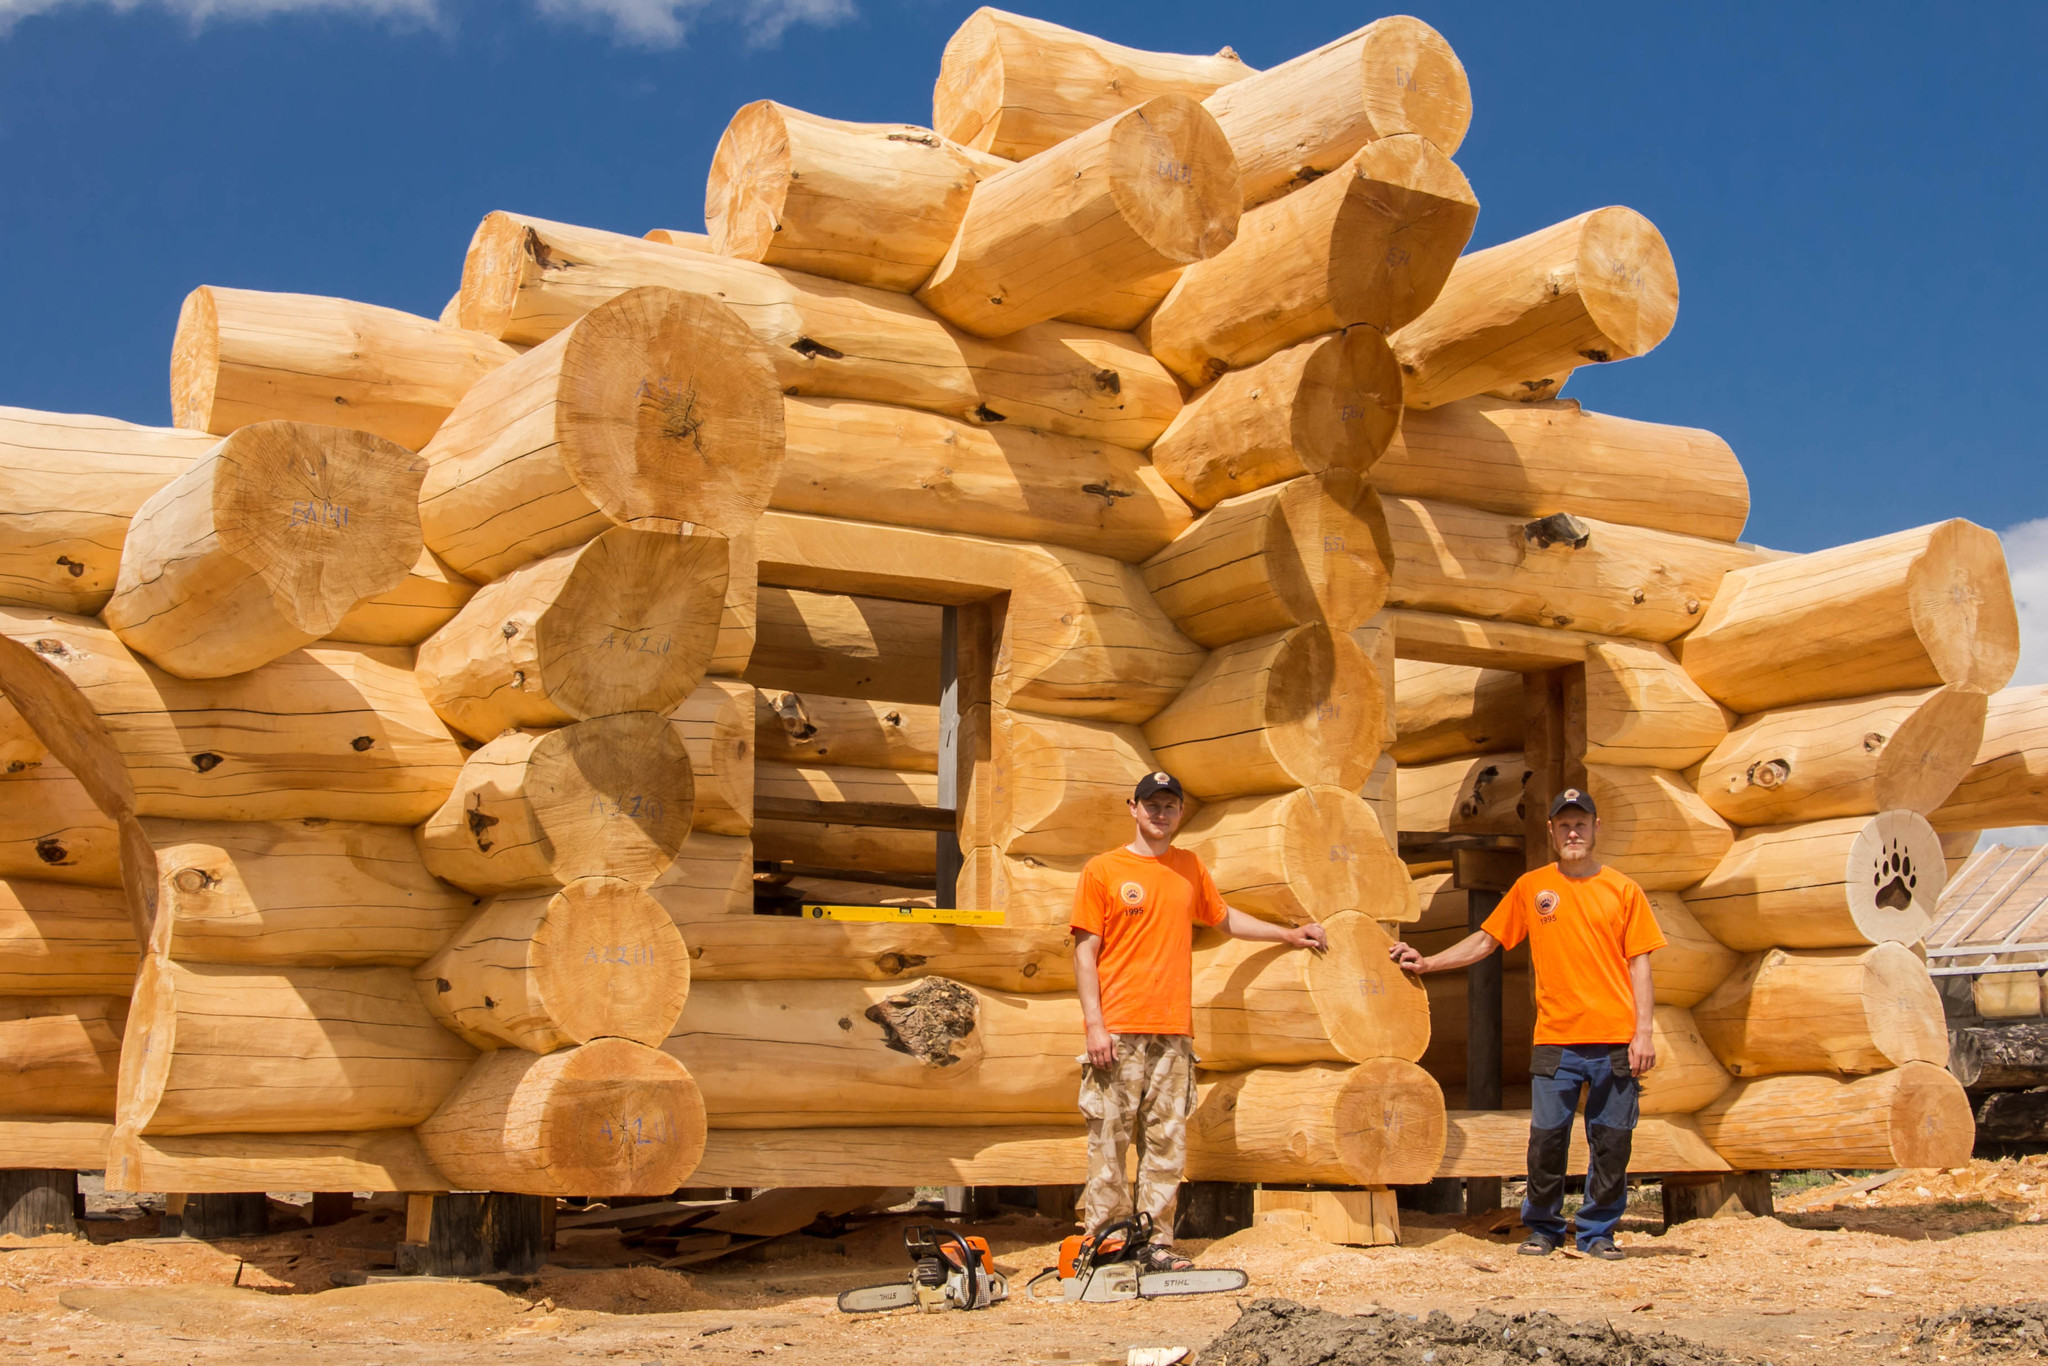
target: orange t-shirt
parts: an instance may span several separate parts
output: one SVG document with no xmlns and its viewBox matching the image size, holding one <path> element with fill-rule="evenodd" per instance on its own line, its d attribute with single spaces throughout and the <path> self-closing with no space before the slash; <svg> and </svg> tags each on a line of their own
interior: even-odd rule
<svg viewBox="0 0 2048 1366">
<path fill-rule="evenodd" d="M 1091 858 L 1081 875 L 1070 927 L 1099 935 L 1098 970 L 1104 1025 L 1112 1033 L 1192 1035 L 1191 958 L 1194 924 L 1219 925 L 1228 910 L 1197 855 L 1176 847 L 1157 859 L 1121 848 Z"/>
<path fill-rule="evenodd" d="M 1528 938 L 1536 981 L 1537 1018 L 1535 1044 L 1616 1044 L 1629 1042 L 1635 1034 L 1636 1008 L 1627 960 L 1666 945 L 1644 892 L 1633 880 L 1609 866 L 1588 879 L 1570 879 L 1554 864 L 1521 875 L 1481 928 L 1508 950 Z"/>
</svg>

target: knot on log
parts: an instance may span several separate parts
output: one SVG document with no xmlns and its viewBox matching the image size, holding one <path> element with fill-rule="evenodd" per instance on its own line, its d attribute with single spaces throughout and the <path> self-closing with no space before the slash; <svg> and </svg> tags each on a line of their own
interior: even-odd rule
<svg viewBox="0 0 2048 1366">
<path fill-rule="evenodd" d="M 956 982 L 937 977 L 924 979 L 908 990 L 868 1008 L 865 1018 L 882 1026 L 887 1047 L 908 1054 L 929 1067 L 946 1067 L 961 1060 L 953 1053 L 954 1043 L 971 1035 L 976 1026 L 977 1001 L 972 991 Z"/>
<path fill-rule="evenodd" d="M 1568 513 L 1556 513 L 1525 523 L 1522 529 L 1525 540 L 1538 549 L 1546 549 L 1561 543 L 1572 549 L 1583 548 L 1590 542 L 1591 529 L 1585 523 Z"/>
<path fill-rule="evenodd" d="M 815 724 L 810 722 L 800 696 L 794 692 L 764 693 L 764 697 L 792 740 L 800 741 L 808 739 L 818 733 Z"/>
</svg>

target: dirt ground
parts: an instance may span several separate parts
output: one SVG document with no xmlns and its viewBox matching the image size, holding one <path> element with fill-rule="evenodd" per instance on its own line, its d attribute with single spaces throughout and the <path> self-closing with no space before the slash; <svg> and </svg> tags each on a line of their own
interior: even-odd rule
<svg viewBox="0 0 2048 1366">
<path fill-rule="evenodd" d="M 622 1363 L 737 1363 L 769 1358 L 838 1363 L 1123 1363 L 1130 1347 L 1204 1347 L 1228 1333 L 1255 1301 L 1286 1300 L 1309 1309 L 1381 1317 L 1338 1326 L 1353 1346 L 1304 1356 L 1260 1325 L 1299 1311 L 1263 1307 L 1205 1360 L 1230 1366 L 1289 1366 L 1296 1361 L 1453 1363 L 1515 1359 L 1617 1363 L 1730 1359 L 1774 1362 L 2027 1360 L 2040 1348 L 2037 1317 L 1935 1322 L 1960 1306 L 2011 1306 L 2048 1296 L 2048 1157 L 1906 1174 L 1861 1194 L 1853 1176 L 1780 1197 L 1778 1218 L 1725 1218 L 1662 1229 L 1653 1186 L 1631 1209 L 1618 1240 L 1629 1256 L 1616 1264 L 1574 1257 L 1518 1258 L 1511 1220 L 1406 1213 L 1402 1247 L 1337 1248 L 1283 1225 L 1266 1224 L 1212 1243 L 1182 1242 L 1201 1263 L 1246 1268 L 1252 1287 L 1240 1294 L 1086 1307 L 1028 1303 L 1021 1282 L 1052 1260 L 1061 1226 L 1018 1211 L 975 1224 L 1017 1286 L 1010 1302 L 976 1314 L 841 1316 L 832 1302 L 839 1289 L 901 1277 L 900 1215 L 870 1220 L 835 1237 L 794 1235 L 685 1272 L 663 1270 L 607 1232 L 566 1235 L 542 1275 L 516 1288 L 433 1281 L 336 1287 L 337 1275 L 388 1265 L 404 1216 L 390 1196 L 334 1227 L 305 1228 L 302 1210 L 276 1203 L 270 1236 L 208 1243 L 155 1239 L 155 1213 L 98 1199 L 85 1238 L 0 1239 L 0 1361 L 171 1363 L 317 1362 L 356 1366 L 616 1359 Z M 1383 1349 L 1359 1347 L 1372 1325 L 1407 1324 Z M 1686 1339 L 1685 1351 L 1655 1347 L 1657 1333 Z M 1546 1311 L 1579 1330 L 1526 1318 Z M 1407 1322 L 1437 1310 L 1457 1321 Z"/>
</svg>

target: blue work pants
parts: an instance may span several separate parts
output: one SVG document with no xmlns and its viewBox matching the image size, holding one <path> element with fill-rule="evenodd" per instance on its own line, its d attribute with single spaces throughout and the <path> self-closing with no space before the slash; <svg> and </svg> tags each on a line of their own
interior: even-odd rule
<svg viewBox="0 0 2048 1366">
<path fill-rule="evenodd" d="M 1523 1225 L 1561 1245 L 1567 1231 L 1561 1213 L 1572 1123 L 1582 1092 L 1589 1152 L 1583 1203 L 1575 1218 L 1577 1244 L 1582 1250 L 1596 1239 L 1610 1238 L 1627 1204 L 1627 1167 L 1639 1111 L 1639 1081 L 1628 1072 L 1626 1045 L 1537 1046 L 1532 1064 L 1532 1122 L 1527 1158 L 1527 1195 L 1521 1211 Z"/>
</svg>

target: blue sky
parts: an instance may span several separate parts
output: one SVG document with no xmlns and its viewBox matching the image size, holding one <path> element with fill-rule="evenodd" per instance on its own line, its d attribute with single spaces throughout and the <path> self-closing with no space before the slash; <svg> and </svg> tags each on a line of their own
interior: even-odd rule
<svg viewBox="0 0 2048 1366">
<path fill-rule="evenodd" d="M 2041 386 L 2048 287 L 2042 264 L 2048 6 L 1638 4 L 1418 4 L 1461 54 L 1474 86 L 1475 124 L 1459 158 L 1483 204 L 1474 246 L 1502 241 L 1606 202 L 1633 205 L 1661 225 L 1679 262 L 1683 303 L 1673 338 L 1650 357 L 1578 374 L 1567 391 L 1597 409 L 1719 430 L 1743 457 L 1755 492 L 1752 539 L 1805 550 L 1957 514 L 2003 530 L 2048 515 L 2040 424 L 2027 397 Z M 0 137 L 10 326 L 0 335 L 0 403 L 167 422 L 166 356 L 180 298 L 197 283 L 341 294 L 433 315 L 454 288 L 467 235 L 484 212 L 503 207 L 638 233 L 655 226 L 701 227 L 703 171 L 730 112 L 764 96 L 839 117 L 929 122 L 929 88 L 945 38 L 973 6 L 956 0 L 0 0 Z M 1208 52 L 1227 43 L 1265 67 L 1358 25 L 1378 12 L 1308 0 L 1279 5 L 1043 0 L 1031 12 L 1139 46 Z M 2048 528 L 2035 528 L 2033 553 L 2048 567 Z"/>
</svg>

